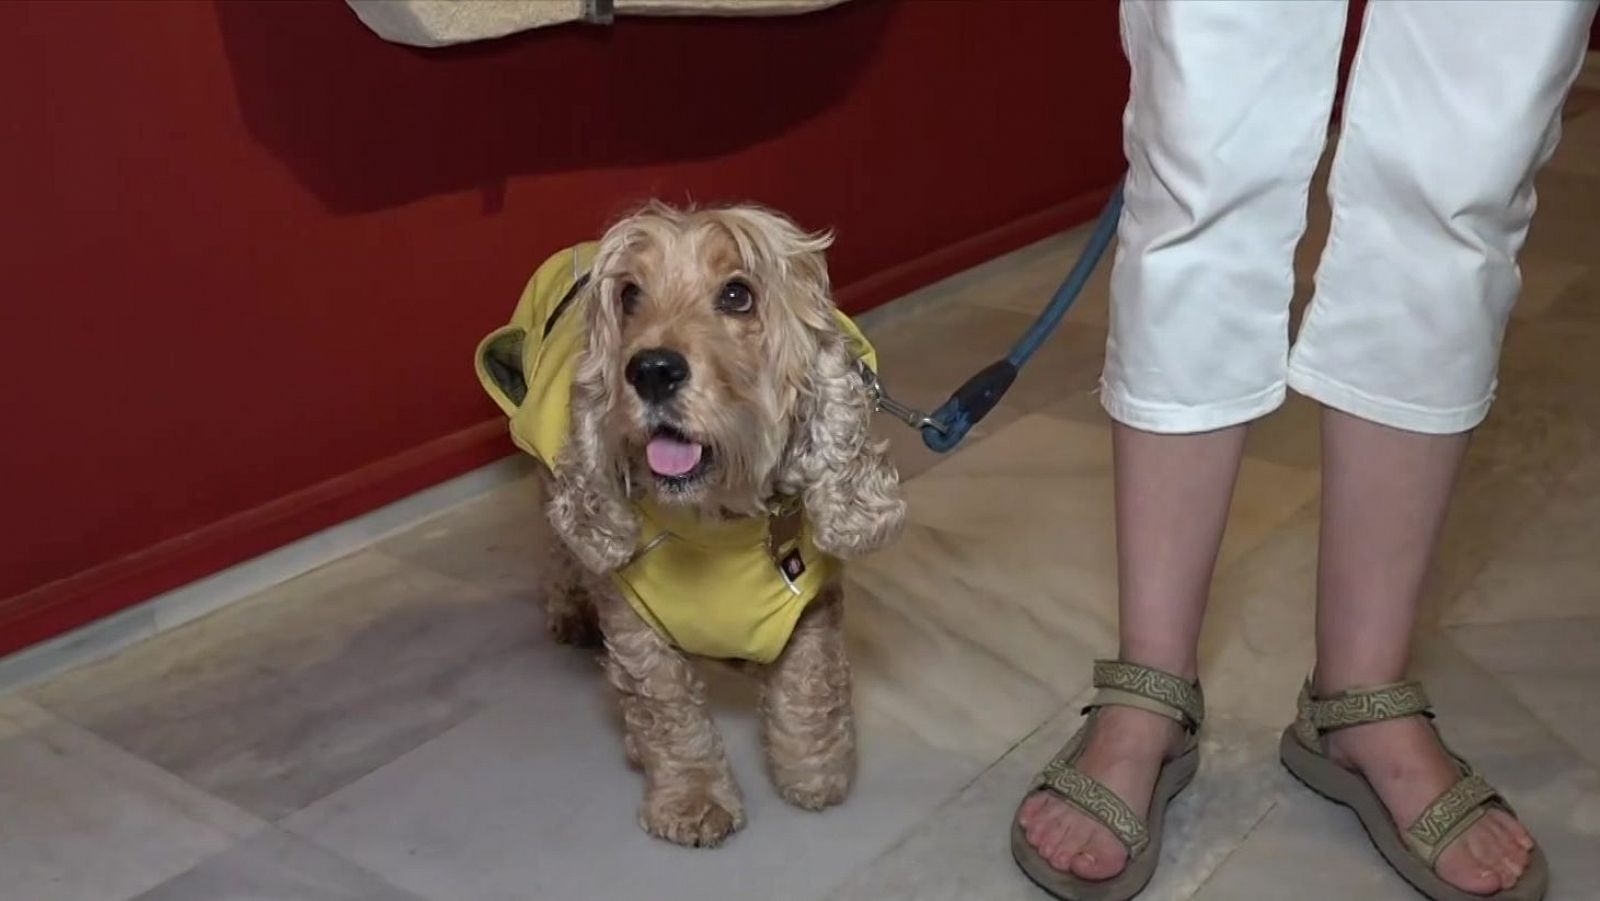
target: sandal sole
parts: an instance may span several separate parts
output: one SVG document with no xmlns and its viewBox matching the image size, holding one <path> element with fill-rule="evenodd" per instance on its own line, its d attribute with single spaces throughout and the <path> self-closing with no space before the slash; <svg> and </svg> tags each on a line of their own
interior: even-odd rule
<svg viewBox="0 0 1600 901">
<path fill-rule="evenodd" d="M 1548 888 L 1548 866 L 1541 849 L 1535 844 L 1527 868 L 1514 886 L 1492 895 L 1474 894 L 1455 887 L 1438 876 L 1428 864 L 1411 853 L 1377 794 L 1364 778 L 1304 746 L 1291 728 L 1285 730 L 1280 741 L 1280 759 L 1284 767 L 1300 782 L 1321 796 L 1354 812 L 1375 848 L 1386 862 L 1419 893 L 1433 901 L 1542 901 Z"/>
<path fill-rule="evenodd" d="M 1143 891 L 1154 875 L 1161 853 L 1165 813 L 1170 804 L 1193 780 L 1198 769 L 1200 754 L 1197 746 L 1166 762 L 1153 790 L 1147 824 L 1149 843 L 1137 857 L 1130 858 L 1125 868 L 1117 875 L 1105 880 L 1090 881 L 1056 870 L 1028 843 L 1026 834 L 1018 821 L 1021 804 L 1012 817 L 1011 840 L 1012 856 L 1025 875 L 1045 892 L 1062 901 L 1128 901 Z"/>
</svg>

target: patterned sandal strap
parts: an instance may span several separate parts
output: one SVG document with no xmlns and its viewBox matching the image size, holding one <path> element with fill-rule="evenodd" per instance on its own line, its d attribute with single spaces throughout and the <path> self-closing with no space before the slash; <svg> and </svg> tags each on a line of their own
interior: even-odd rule
<svg viewBox="0 0 1600 901">
<path fill-rule="evenodd" d="M 1130 858 L 1135 857 L 1149 844 L 1149 834 L 1146 826 L 1132 809 L 1113 792 L 1091 777 L 1073 768 L 1063 755 L 1059 755 L 1046 766 L 1037 781 L 1036 788 L 1048 790 L 1072 806 L 1105 826 L 1127 849 Z"/>
<path fill-rule="evenodd" d="M 1324 699 L 1314 698 L 1308 679 L 1300 694 L 1297 724 L 1302 738 L 1313 739 L 1329 732 L 1360 725 L 1423 714 L 1431 715 L 1431 704 L 1421 684 L 1413 681 L 1399 682 L 1367 688 L 1351 689 Z"/>
<path fill-rule="evenodd" d="M 1093 669 L 1093 685 L 1098 691 L 1084 710 L 1108 706 L 1124 706 L 1137 708 L 1173 719 L 1193 733 L 1198 730 L 1205 716 L 1203 695 L 1199 686 L 1170 673 L 1136 664 L 1119 661 L 1096 660 Z"/>
<path fill-rule="evenodd" d="M 1469 770 L 1463 777 L 1431 803 L 1403 834 L 1407 845 L 1415 855 L 1424 860 L 1432 867 L 1444 849 L 1488 812 L 1492 803 L 1505 804 L 1497 790 L 1479 775 Z"/>
</svg>

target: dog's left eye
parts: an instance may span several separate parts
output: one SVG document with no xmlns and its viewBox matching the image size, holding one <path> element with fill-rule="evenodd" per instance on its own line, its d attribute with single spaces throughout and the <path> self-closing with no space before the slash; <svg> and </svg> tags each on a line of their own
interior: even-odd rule
<svg viewBox="0 0 1600 901">
<path fill-rule="evenodd" d="M 619 303 L 624 315 L 631 315 L 636 311 L 639 301 L 641 290 L 636 284 L 630 282 L 623 285 L 619 293 Z"/>
<path fill-rule="evenodd" d="M 717 310 L 726 313 L 747 313 L 751 311 L 754 302 L 753 293 L 749 285 L 741 280 L 734 280 L 725 284 L 720 290 L 717 300 Z"/>
</svg>

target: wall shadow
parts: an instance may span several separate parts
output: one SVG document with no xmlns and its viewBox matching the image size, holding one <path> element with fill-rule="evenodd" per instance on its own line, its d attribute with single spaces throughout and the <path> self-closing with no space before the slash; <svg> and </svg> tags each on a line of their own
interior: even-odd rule
<svg viewBox="0 0 1600 901">
<path fill-rule="evenodd" d="M 858 0 L 805 16 L 745 19 L 621 19 L 610 27 L 570 25 L 532 31 L 496 41 L 428 51 L 389 44 L 366 29 L 342 1 L 280 2 L 273 0 L 216 0 L 215 10 L 244 123 L 251 135 L 283 162 L 299 181 L 336 214 L 370 212 L 441 193 L 478 188 L 493 206 L 511 176 L 670 163 L 715 157 L 774 138 L 823 111 L 845 94 L 879 45 L 896 4 L 887 0 Z"/>
</svg>

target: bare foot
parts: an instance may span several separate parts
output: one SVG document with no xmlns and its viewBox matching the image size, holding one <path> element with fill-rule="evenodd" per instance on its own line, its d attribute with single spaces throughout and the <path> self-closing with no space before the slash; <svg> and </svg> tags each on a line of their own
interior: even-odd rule
<svg viewBox="0 0 1600 901">
<path fill-rule="evenodd" d="M 1456 767 L 1423 717 L 1410 717 L 1342 729 L 1327 736 L 1330 758 L 1362 774 L 1376 791 L 1396 823 L 1408 826 L 1440 795 L 1461 777 Z M 1445 847 L 1433 869 L 1445 881 L 1469 893 L 1488 895 L 1512 887 L 1526 868 L 1534 842 L 1525 828 L 1505 811 L 1494 809 Z"/>
<path fill-rule="evenodd" d="M 1183 735 L 1180 725 L 1165 717 L 1133 708 L 1107 707 L 1100 710 L 1097 723 L 1074 767 L 1107 787 L 1144 820 L 1162 764 L 1179 749 Z M 1106 880 L 1120 873 L 1127 864 L 1127 849 L 1104 826 L 1046 791 L 1038 791 L 1026 799 L 1018 815 L 1029 842 L 1055 869 L 1089 880 Z"/>
</svg>

